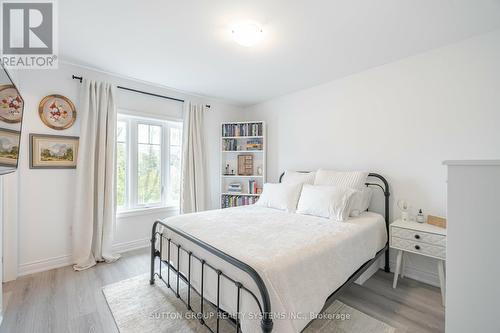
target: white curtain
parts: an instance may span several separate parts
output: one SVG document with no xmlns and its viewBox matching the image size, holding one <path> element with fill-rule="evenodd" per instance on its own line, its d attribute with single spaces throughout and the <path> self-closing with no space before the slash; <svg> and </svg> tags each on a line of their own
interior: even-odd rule
<svg viewBox="0 0 500 333">
<path fill-rule="evenodd" d="M 73 240 L 73 258 L 75 270 L 82 270 L 93 266 L 100 261 L 112 262 L 118 259 L 119 255 L 114 254 L 111 249 L 113 238 L 116 206 L 115 195 L 115 162 L 116 130 L 116 88 L 109 83 L 84 80 L 81 87 L 79 116 L 81 120 L 81 125 L 77 164 L 75 194 L 75 206 L 72 232 Z"/>
<path fill-rule="evenodd" d="M 200 105 L 196 105 L 186 101 L 184 108 L 183 146 L 182 163 L 181 207 L 181 213 L 188 213 L 201 211 L 205 209 L 205 167 L 203 151 L 203 120 L 204 106 Z"/>
</svg>

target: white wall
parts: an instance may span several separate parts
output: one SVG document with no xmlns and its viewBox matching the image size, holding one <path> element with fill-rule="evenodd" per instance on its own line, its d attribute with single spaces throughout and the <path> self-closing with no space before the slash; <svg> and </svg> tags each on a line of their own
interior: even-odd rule
<svg viewBox="0 0 500 333">
<path fill-rule="evenodd" d="M 205 115 L 206 124 L 205 129 L 207 155 L 218 157 L 220 122 L 238 117 L 238 108 L 219 101 L 188 95 L 182 93 L 63 63 L 58 70 L 19 71 L 14 73 L 14 78 L 25 101 L 25 110 L 21 143 L 20 167 L 18 172 L 19 182 L 19 206 L 18 218 L 6 222 L 8 228 L 18 227 L 18 244 L 11 244 L 7 251 L 14 252 L 19 251 L 17 262 L 10 263 L 6 269 L 15 270 L 12 265 L 18 265 L 19 273 L 23 274 L 69 264 L 71 257 L 71 226 L 74 191 L 75 170 L 59 170 L 29 169 L 29 133 L 65 135 L 79 135 L 79 117 L 72 128 L 61 131 L 52 130 L 43 124 L 38 115 L 38 104 L 45 95 L 56 93 L 65 95 L 78 105 L 79 82 L 70 77 L 75 74 L 94 79 L 109 81 L 116 84 L 183 99 L 189 99 L 198 103 L 209 103 L 212 107 Z M 118 219 L 116 227 L 115 244 L 118 251 L 147 244 L 152 222 L 158 218 L 163 218 L 176 212 L 161 211 L 150 214 L 137 215 Z M 120 108 L 152 114 L 160 114 L 175 117 L 182 117 L 182 103 L 118 90 L 118 104 Z M 218 159 L 207 159 L 207 171 L 210 176 L 207 199 L 209 207 L 218 207 L 218 199 L 216 195 L 218 189 Z M 12 271 L 6 279 L 15 278 L 16 274 Z"/>
<path fill-rule="evenodd" d="M 396 199 L 406 198 L 415 209 L 423 208 L 424 212 L 442 216 L 446 215 L 445 169 L 440 163 L 447 159 L 479 159 L 498 158 L 500 154 L 500 30 L 347 77 L 288 95 L 248 108 L 245 112 L 249 118 L 266 120 L 268 125 L 268 181 L 275 181 L 284 169 L 311 170 L 319 167 L 341 169 L 365 169 L 385 175 L 392 186 L 392 217 L 399 216 Z M 434 263 L 412 256 L 409 261 L 410 275 L 434 284 L 438 283 Z"/>
</svg>

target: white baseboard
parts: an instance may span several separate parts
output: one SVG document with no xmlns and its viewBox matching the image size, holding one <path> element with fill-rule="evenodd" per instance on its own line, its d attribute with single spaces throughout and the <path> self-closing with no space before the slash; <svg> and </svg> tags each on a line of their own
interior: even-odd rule
<svg viewBox="0 0 500 333">
<path fill-rule="evenodd" d="M 55 257 L 34 261 L 19 265 L 18 276 L 22 276 L 26 275 L 45 271 L 57 268 L 68 266 L 72 264 L 72 259 L 71 255 L 64 255 L 62 256 Z"/>
<path fill-rule="evenodd" d="M 61 256 L 38 260 L 19 265 L 18 272 L 18 276 L 22 276 L 68 266 L 72 264 L 72 255 L 64 255 Z M 149 246 L 149 239 L 141 239 L 132 241 L 114 244 L 112 249 L 116 252 L 121 253 L 127 252 L 133 250 L 143 248 Z"/>
<path fill-rule="evenodd" d="M 150 245 L 150 239 L 146 238 L 145 239 L 141 239 L 127 242 L 117 243 L 113 245 L 113 251 L 120 253 L 122 253 L 130 251 L 147 247 Z"/>
</svg>

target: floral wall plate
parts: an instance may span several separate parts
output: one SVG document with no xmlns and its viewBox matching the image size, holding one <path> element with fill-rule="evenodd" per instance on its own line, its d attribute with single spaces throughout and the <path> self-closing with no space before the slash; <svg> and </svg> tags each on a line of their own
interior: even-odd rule
<svg viewBox="0 0 500 333">
<path fill-rule="evenodd" d="M 23 101 L 18 92 L 16 88 L 12 85 L 0 85 L 0 120 L 9 123 L 16 123 L 21 122 L 22 118 L 23 106 Z"/>
<path fill-rule="evenodd" d="M 57 130 L 61 130 L 69 128 L 73 125 L 76 119 L 76 110 L 74 105 L 69 99 L 64 96 L 60 95 L 49 95 L 42 99 L 39 105 L 39 115 L 44 124 L 49 127 Z"/>
</svg>

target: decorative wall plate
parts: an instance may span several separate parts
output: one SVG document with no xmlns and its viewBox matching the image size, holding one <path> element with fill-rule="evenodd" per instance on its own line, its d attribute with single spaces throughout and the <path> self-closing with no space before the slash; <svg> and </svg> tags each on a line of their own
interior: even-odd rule
<svg viewBox="0 0 500 333">
<path fill-rule="evenodd" d="M 22 118 L 23 106 L 23 101 L 14 85 L 0 85 L 0 120 L 9 123 L 17 123 L 21 122 Z"/>
<path fill-rule="evenodd" d="M 44 124 L 52 129 L 61 130 L 69 128 L 73 125 L 76 119 L 76 109 L 73 103 L 67 98 L 64 96 L 55 94 L 53 95 L 49 95 L 43 98 L 39 105 L 39 115 Z"/>
</svg>

